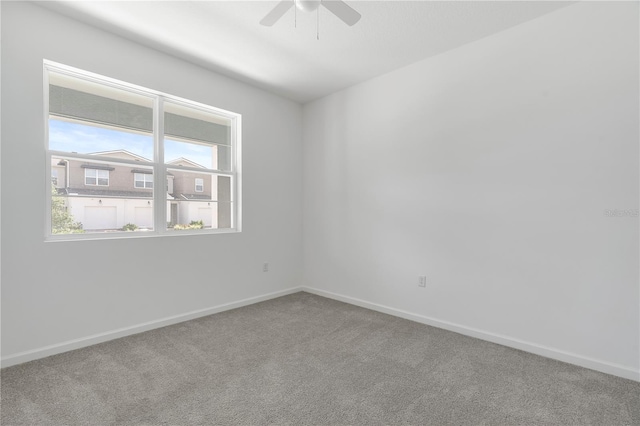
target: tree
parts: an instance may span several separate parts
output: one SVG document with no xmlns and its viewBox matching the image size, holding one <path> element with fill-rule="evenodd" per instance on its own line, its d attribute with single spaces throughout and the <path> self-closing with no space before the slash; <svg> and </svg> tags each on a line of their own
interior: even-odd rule
<svg viewBox="0 0 640 426">
<path fill-rule="evenodd" d="M 81 223 L 76 221 L 72 215 L 67 210 L 64 198 L 58 194 L 56 187 L 52 183 L 52 197 L 51 214 L 52 234 L 61 234 L 84 233 Z"/>
</svg>

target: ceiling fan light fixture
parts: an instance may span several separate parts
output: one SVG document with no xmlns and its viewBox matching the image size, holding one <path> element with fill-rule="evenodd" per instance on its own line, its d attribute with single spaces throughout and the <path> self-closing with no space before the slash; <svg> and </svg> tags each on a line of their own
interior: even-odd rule
<svg viewBox="0 0 640 426">
<path fill-rule="evenodd" d="M 294 0 L 295 5 L 299 10 L 307 12 L 311 12 L 316 10 L 320 7 L 321 0 Z"/>
<path fill-rule="evenodd" d="M 305 12 L 310 12 L 317 11 L 321 5 L 327 9 L 334 15 L 351 27 L 360 20 L 361 15 L 342 0 L 281 0 L 260 22 L 261 25 L 268 26 L 272 26 L 290 9 L 295 6 L 295 8 Z"/>
</svg>

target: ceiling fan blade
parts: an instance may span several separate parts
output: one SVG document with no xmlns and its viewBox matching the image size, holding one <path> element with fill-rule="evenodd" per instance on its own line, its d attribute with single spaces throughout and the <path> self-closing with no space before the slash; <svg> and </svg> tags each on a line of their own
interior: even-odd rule
<svg viewBox="0 0 640 426">
<path fill-rule="evenodd" d="M 321 4 L 343 21 L 348 25 L 352 26 L 360 20 L 361 16 L 360 14 L 341 0 L 322 0 Z"/>
<path fill-rule="evenodd" d="M 291 0 L 281 0 L 260 22 L 261 25 L 267 26 L 271 26 L 275 24 L 291 7 L 293 7 L 294 2 Z"/>
</svg>

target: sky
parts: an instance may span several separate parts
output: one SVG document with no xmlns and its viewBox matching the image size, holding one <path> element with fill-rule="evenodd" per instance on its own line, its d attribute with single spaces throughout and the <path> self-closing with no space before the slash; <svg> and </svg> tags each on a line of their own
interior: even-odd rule
<svg viewBox="0 0 640 426">
<path fill-rule="evenodd" d="M 153 136 L 110 129 L 54 119 L 49 119 L 49 149 L 53 150 L 86 154 L 123 149 L 135 154 L 151 160 L 153 159 Z M 184 157 L 207 168 L 212 168 L 211 146 L 180 142 L 173 140 L 165 139 L 165 163 L 177 158 Z"/>
</svg>

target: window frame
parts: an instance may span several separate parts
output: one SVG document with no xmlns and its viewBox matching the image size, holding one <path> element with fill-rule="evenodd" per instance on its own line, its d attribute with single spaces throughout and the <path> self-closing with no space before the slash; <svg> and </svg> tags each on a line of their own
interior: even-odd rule
<svg viewBox="0 0 640 426">
<path fill-rule="evenodd" d="M 134 177 L 134 188 L 137 189 L 153 189 L 154 185 L 153 173 L 143 173 L 135 172 L 133 173 Z M 137 182 L 142 182 L 142 186 L 136 186 Z M 144 179 L 137 179 L 138 176 L 140 176 Z M 147 183 L 151 183 L 151 186 L 147 186 Z M 147 179 L 148 176 L 152 177 L 150 178 L 152 179 Z"/>
<path fill-rule="evenodd" d="M 107 187 L 109 186 L 110 178 L 109 170 L 100 169 L 88 167 L 87 167 L 85 168 L 84 169 L 85 173 L 84 180 L 84 185 L 87 186 L 98 186 Z M 101 185 L 100 183 L 100 179 L 105 179 L 105 177 L 100 177 L 100 172 L 106 172 L 106 181 L 107 181 L 106 185 Z M 95 177 L 87 176 L 87 171 L 95 171 L 96 176 Z M 87 178 L 91 178 L 95 179 L 96 183 L 94 184 L 87 183 Z"/>
<path fill-rule="evenodd" d="M 44 59 L 43 64 L 43 111 L 46 184 L 47 194 L 51 194 L 51 159 L 58 156 L 79 160 L 102 162 L 112 162 L 124 165 L 140 165 L 139 162 L 116 158 L 102 157 L 63 151 L 51 150 L 49 146 L 49 72 L 56 73 L 153 98 L 153 141 L 154 157 L 148 165 L 152 170 L 153 181 L 168 181 L 169 169 L 176 168 L 164 163 L 164 103 L 169 102 L 209 113 L 230 121 L 231 171 L 224 171 L 213 169 L 217 175 L 229 176 L 231 180 L 232 201 L 231 220 L 231 228 L 213 228 L 178 231 L 168 228 L 166 219 L 168 207 L 167 190 L 163 185 L 153 185 L 153 192 L 153 230 L 145 232 L 122 232 L 71 234 L 53 234 L 51 219 L 52 196 L 45 196 L 45 241 L 92 240 L 103 239 L 140 238 L 175 236 L 205 235 L 242 232 L 242 176 L 241 163 L 242 119 L 241 114 L 208 105 L 101 75 Z M 190 167 L 180 167 L 181 170 L 199 172 L 203 171 Z"/>
<path fill-rule="evenodd" d="M 194 178 L 195 184 L 194 190 L 195 192 L 200 193 L 204 192 L 204 179 L 202 178 Z M 202 183 L 198 184 L 199 180 Z M 202 189 L 198 190 L 198 188 L 199 187 Z"/>
</svg>

